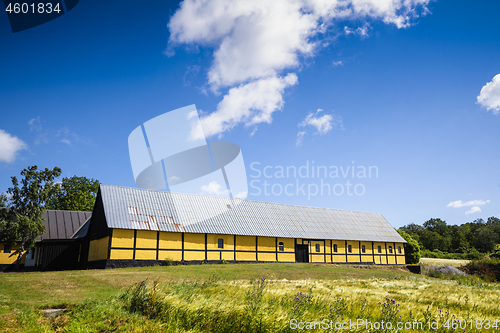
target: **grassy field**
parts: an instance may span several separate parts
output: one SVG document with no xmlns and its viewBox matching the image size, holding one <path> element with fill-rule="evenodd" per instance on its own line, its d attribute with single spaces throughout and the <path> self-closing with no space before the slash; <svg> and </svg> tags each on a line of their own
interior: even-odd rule
<svg viewBox="0 0 500 333">
<path fill-rule="evenodd" d="M 297 332 L 289 327 L 291 319 L 304 323 L 324 320 L 341 323 L 348 321 L 369 320 L 373 323 L 382 321 L 394 323 L 422 323 L 424 331 L 440 332 L 454 331 L 442 327 L 447 318 L 463 319 L 474 326 L 471 331 L 483 331 L 476 328 L 477 321 L 500 319 L 500 287 L 493 283 L 485 283 L 474 277 L 438 279 L 412 274 L 399 268 L 366 266 L 355 267 L 313 264 L 229 264 L 223 265 L 180 266 L 77 271 L 0 274 L 0 331 L 15 332 L 274 332 Z M 54 319 L 44 319 L 40 310 L 46 308 L 65 308 L 67 312 Z M 427 325 L 439 319 L 440 330 L 427 329 Z M 343 331 L 367 331 L 364 325 Z"/>
<path fill-rule="evenodd" d="M 470 262 L 470 260 L 445 259 L 435 258 L 421 258 L 419 263 L 425 266 L 450 266 L 459 267 L 464 265 Z"/>
</svg>

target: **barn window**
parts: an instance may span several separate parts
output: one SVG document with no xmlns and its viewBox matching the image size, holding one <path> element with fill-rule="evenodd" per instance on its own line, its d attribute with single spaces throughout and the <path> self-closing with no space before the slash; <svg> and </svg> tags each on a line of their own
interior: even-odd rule
<svg viewBox="0 0 500 333">
<path fill-rule="evenodd" d="M 378 253 L 381 253 L 381 246 L 378 246 Z"/>
<path fill-rule="evenodd" d="M 223 239 L 219 238 L 218 241 L 218 248 L 222 249 L 223 247 Z"/>
<path fill-rule="evenodd" d="M 11 253 L 11 245 L 9 244 L 5 244 L 4 247 L 4 253 Z"/>
<path fill-rule="evenodd" d="M 348 245 L 348 252 L 351 253 L 352 251 L 352 246 L 350 245 Z"/>
<path fill-rule="evenodd" d="M 333 247 L 333 251 L 336 253 L 338 251 L 337 246 L 337 244 L 334 244 Z"/>
<path fill-rule="evenodd" d="M 392 246 L 389 246 L 389 253 L 392 253 Z"/>
<path fill-rule="evenodd" d="M 315 247 L 316 252 L 320 252 L 320 245 L 318 244 L 316 244 Z"/>
<path fill-rule="evenodd" d="M 402 254 L 400 253 L 402 253 L 401 250 L 401 246 L 398 246 L 398 253 Z"/>
<path fill-rule="evenodd" d="M 284 246 L 283 242 L 279 242 L 279 251 L 284 251 Z"/>
<path fill-rule="evenodd" d="M 362 253 L 365 253 L 365 245 L 362 245 Z"/>
</svg>

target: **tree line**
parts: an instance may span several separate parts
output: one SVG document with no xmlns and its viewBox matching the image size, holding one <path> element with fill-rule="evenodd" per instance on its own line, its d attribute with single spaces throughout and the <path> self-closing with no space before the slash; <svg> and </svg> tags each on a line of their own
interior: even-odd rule
<svg viewBox="0 0 500 333">
<path fill-rule="evenodd" d="M 433 218 L 420 225 L 412 223 L 398 229 L 404 231 L 417 241 L 422 250 L 437 251 L 452 253 L 472 253 L 476 252 L 485 253 L 490 253 L 494 251 L 496 245 L 500 243 L 500 219 L 496 217 L 490 217 L 485 221 L 481 218 L 459 225 L 449 225 L 444 221 L 439 218 Z"/>
<path fill-rule="evenodd" d="M 34 246 L 37 238 L 46 232 L 42 216 L 46 209 L 63 210 L 92 211 L 99 186 L 99 181 L 77 176 L 63 178 L 60 182 L 55 181 L 61 176 L 62 172 L 60 168 L 56 167 L 51 170 L 47 168 L 40 171 L 35 164 L 21 171 L 21 180 L 15 176 L 11 177 L 12 185 L 5 193 L 0 194 L 0 216 L 0 241 L 12 244 L 20 244 L 20 247 L 10 256 L 17 255 L 16 264 L 16 269 L 18 269 L 23 254 Z"/>
</svg>

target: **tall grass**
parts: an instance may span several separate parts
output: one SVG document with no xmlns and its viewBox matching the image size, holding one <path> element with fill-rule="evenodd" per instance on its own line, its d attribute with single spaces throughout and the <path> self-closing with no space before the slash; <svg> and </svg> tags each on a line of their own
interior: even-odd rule
<svg viewBox="0 0 500 333">
<path fill-rule="evenodd" d="M 349 296 L 337 296 L 346 293 L 341 289 L 333 288 L 324 282 L 314 281 L 306 281 L 301 284 L 270 281 L 263 278 L 251 282 L 237 281 L 213 280 L 208 283 L 197 281 L 190 283 L 170 283 L 160 284 L 158 279 L 148 286 L 147 280 L 139 282 L 127 290 L 121 297 L 125 308 L 129 311 L 163 323 L 172 331 L 217 332 L 296 332 L 292 323 L 318 323 L 316 329 L 321 330 L 327 325 L 327 330 L 336 330 L 332 324 L 349 321 L 378 322 L 390 323 L 394 331 L 398 323 L 411 322 L 425 328 L 438 319 L 443 324 L 449 319 L 458 318 L 470 320 L 486 318 L 485 313 L 491 316 L 500 316 L 500 308 L 492 308 L 487 311 L 478 305 L 470 305 L 468 295 L 461 301 L 451 301 L 447 298 L 438 304 L 416 301 L 409 302 L 405 297 L 388 296 L 383 298 L 368 294 L 368 298 L 357 292 L 351 292 Z M 357 327 L 350 331 L 366 331 L 366 326 Z M 445 332 L 454 330 L 442 327 L 437 331 Z M 373 331 L 393 331 L 386 327 Z M 462 281 L 470 281 L 456 279 L 457 285 L 463 286 Z M 474 285 L 475 288 L 483 288 L 483 285 Z"/>
</svg>

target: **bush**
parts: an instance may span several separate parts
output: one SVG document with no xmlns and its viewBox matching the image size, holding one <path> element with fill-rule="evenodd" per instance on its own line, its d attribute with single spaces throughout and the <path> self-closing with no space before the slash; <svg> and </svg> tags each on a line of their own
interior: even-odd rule
<svg viewBox="0 0 500 333">
<path fill-rule="evenodd" d="M 495 258 L 500 259 L 500 244 L 497 244 L 494 249 L 492 255 L 491 253 L 491 257 Z"/>
<path fill-rule="evenodd" d="M 500 281 L 500 260 L 496 259 L 488 259 L 484 258 L 480 260 L 474 260 L 464 266 L 464 267 L 468 274 L 473 274 L 478 276 L 482 279 L 488 282 L 495 281 Z"/>
<path fill-rule="evenodd" d="M 428 258 L 452 259 L 463 260 L 476 260 L 484 258 L 486 254 L 478 252 L 474 247 L 467 253 L 453 253 L 443 252 L 436 249 L 432 251 L 425 249 L 421 251 L 421 257 Z"/>
<path fill-rule="evenodd" d="M 404 231 L 400 230 L 396 230 L 407 242 L 406 246 L 405 247 L 405 255 L 406 263 L 409 264 L 418 264 L 420 260 L 421 256 L 421 252 L 420 247 L 417 241 L 412 238 L 409 234 Z"/>
</svg>

